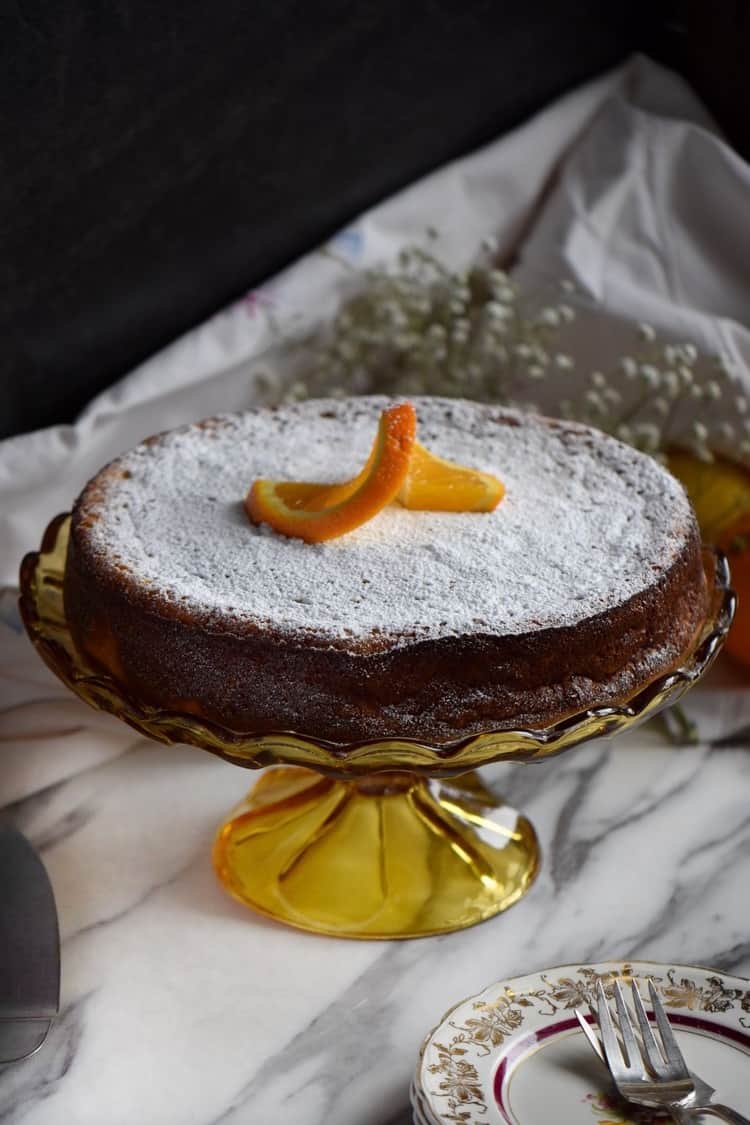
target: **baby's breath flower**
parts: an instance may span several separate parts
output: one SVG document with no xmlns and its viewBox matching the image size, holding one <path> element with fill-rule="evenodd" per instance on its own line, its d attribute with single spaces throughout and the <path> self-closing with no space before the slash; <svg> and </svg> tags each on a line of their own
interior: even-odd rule
<svg viewBox="0 0 750 1125">
<path fill-rule="evenodd" d="M 622 395 L 618 389 L 611 387 L 605 387 L 602 391 L 602 396 L 606 402 L 613 406 L 619 405 L 622 401 Z"/>
<path fill-rule="evenodd" d="M 345 339 L 337 341 L 336 350 L 343 360 L 350 360 L 354 358 L 356 351 L 351 341 Z"/>
<path fill-rule="evenodd" d="M 396 329 L 404 328 L 408 323 L 409 318 L 405 311 L 400 307 L 394 303 L 391 307 L 384 311 L 392 327 Z M 426 314 L 430 311 L 428 307 L 422 311 Z"/>
<path fill-rule="evenodd" d="M 705 389 L 706 397 L 715 401 L 719 400 L 722 396 L 722 390 L 719 384 L 716 380 L 711 380 L 706 385 Z"/>
<path fill-rule="evenodd" d="M 303 399 L 307 396 L 307 385 L 302 380 L 297 380 L 291 384 L 286 395 L 291 401 L 295 401 Z"/>
<path fill-rule="evenodd" d="M 655 340 L 656 334 L 654 329 L 649 323 L 641 322 L 638 327 L 638 333 L 641 339 L 645 342 L 652 342 Z"/>
<path fill-rule="evenodd" d="M 571 294 L 576 292 L 576 287 L 574 283 L 569 279 L 563 279 L 560 283 L 561 291 Z"/>
<path fill-rule="evenodd" d="M 695 362 L 697 358 L 697 348 L 691 343 L 686 343 L 681 347 L 681 352 L 683 360 L 688 366 L 692 366 Z"/>
<path fill-rule="evenodd" d="M 570 356 L 562 353 L 557 353 L 554 358 L 555 365 L 562 370 L 571 370 L 574 366 L 574 361 Z"/>
<path fill-rule="evenodd" d="M 670 370 L 663 373 L 663 379 L 662 381 L 663 389 L 669 398 L 674 398 L 679 395 L 681 388 L 681 383 L 679 375 L 674 371 Z"/>
<path fill-rule="evenodd" d="M 279 377 L 267 369 L 263 368 L 254 373 L 254 381 L 257 388 L 263 393 L 267 393 L 279 385 Z"/>
<path fill-rule="evenodd" d="M 690 388 L 690 393 L 691 397 L 697 400 L 701 400 L 704 396 L 704 390 L 702 386 L 697 383 L 693 383 Z"/>
<path fill-rule="evenodd" d="M 597 390 L 591 389 L 585 392 L 584 399 L 589 407 L 596 412 L 603 412 L 605 408 L 603 399 Z"/>
<path fill-rule="evenodd" d="M 541 323 L 548 326 L 557 327 L 560 323 L 561 318 L 557 309 L 551 307 L 547 307 L 540 312 L 539 319 Z"/>
<path fill-rule="evenodd" d="M 743 415 L 747 412 L 748 408 L 748 401 L 746 397 L 742 395 L 735 397 L 735 408 L 739 414 Z"/>
<path fill-rule="evenodd" d="M 698 442 L 705 443 L 708 437 L 709 432 L 707 427 L 702 421 L 695 420 L 692 424 L 691 429 L 693 435 Z"/>
<path fill-rule="evenodd" d="M 511 303 L 515 298 L 515 291 L 510 285 L 501 285 L 495 290 L 495 295 L 498 300 L 505 303 Z"/>
<path fill-rule="evenodd" d="M 652 423 L 640 423 L 634 429 L 634 434 L 638 445 L 643 449 L 647 451 L 653 451 L 659 448 L 661 441 L 661 431 L 659 427 Z"/>
<path fill-rule="evenodd" d="M 654 366 L 650 364 L 641 364 L 639 368 L 639 374 L 641 379 L 649 388 L 654 389 L 658 388 L 661 384 L 662 378 L 661 372 Z"/>
<path fill-rule="evenodd" d="M 538 364 L 533 364 L 526 368 L 526 374 L 533 379 L 543 379 L 546 374 L 545 368 Z"/>
<path fill-rule="evenodd" d="M 660 397 L 655 398 L 651 404 L 652 408 L 655 412 L 663 417 L 669 414 L 670 410 L 669 402 L 665 399 Z"/>
<path fill-rule="evenodd" d="M 620 367 L 627 378 L 634 378 L 638 373 L 638 365 L 635 359 L 629 356 L 625 356 L 620 361 Z"/>
<path fill-rule="evenodd" d="M 557 310 L 561 318 L 564 322 L 569 323 L 575 320 L 576 314 L 574 309 L 569 304 L 562 303 L 557 306 Z"/>
<path fill-rule="evenodd" d="M 724 420 L 719 427 L 719 433 L 722 439 L 728 442 L 733 441 L 736 435 L 735 427 L 730 423 Z"/>
<path fill-rule="evenodd" d="M 633 429 L 628 425 L 624 423 L 618 426 L 616 430 L 616 436 L 622 441 L 626 443 L 631 444 L 633 440 Z"/>
<path fill-rule="evenodd" d="M 600 371 L 594 371 L 591 376 L 591 383 L 595 388 L 600 389 L 606 387 L 607 383 L 606 376 Z"/>
</svg>

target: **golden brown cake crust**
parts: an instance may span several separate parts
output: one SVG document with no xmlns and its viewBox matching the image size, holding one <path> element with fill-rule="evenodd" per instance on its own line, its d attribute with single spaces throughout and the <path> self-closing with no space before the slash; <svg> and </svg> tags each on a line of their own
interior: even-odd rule
<svg viewBox="0 0 750 1125">
<path fill-rule="evenodd" d="M 127 684 L 132 693 L 163 708 L 194 711 L 244 733 L 292 730 L 343 744 L 390 735 L 447 743 L 483 729 L 544 726 L 573 711 L 617 702 L 679 662 L 705 617 L 706 593 L 698 528 L 688 507 L 679 505 L 669 528 L 669 551 L 643 565 L 653 577 L 631 596 L 571 623 L 544 623 L 521 631 L 493 632 L 485 625 L 437 636 L 418 619 L 413 636 L 389 634 L 386 620 L 382 632 L 329 636 L 253 617 L 211 607 L 210 615 L 133 571 L 134 563 L 120 553 L 101 551 L 101 524 L 111 517 L 118 483 L 139 469 L 125 457 L 104 468 L 83 492 L 74 509 L 64 588 L 66 612 L 77 646 Z M 599 456 L 599 435 L 580 427 L 534 419 L 532 425 L 562 428 Z M 518 416 L 471 405 L 496 426 L 524 426 Z M 190 429 L 197 448 L 211 430 L 229 423 L 219 419 Z M 162 438 L 156 438 L 147 454 L 159 460 Z"/>
</svg>

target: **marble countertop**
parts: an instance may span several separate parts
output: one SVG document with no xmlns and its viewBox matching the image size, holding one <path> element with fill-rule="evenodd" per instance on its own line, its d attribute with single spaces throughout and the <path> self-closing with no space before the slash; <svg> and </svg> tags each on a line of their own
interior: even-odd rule
<svg viewBox="0 0 750 1125">
<path fill-rule="evenodd" d="M 62 1008 L 49 1039 L 38 1055 L 0 1072 L 0 1121 L 9 1125 L 237 1125 L 270 1121 L 293 1125 L 406 1125 L 410 1120 L 408 1088 L 421 1040 L 449 1006 L 499 978 L 563 963 L 634 958 L 709 965 L 750 976 L 750 690 L 718 674 L 688 701 L 705 741 L 690 747 L 670 747 L 650 730 L 631 733 L 615 743 L 594 743 L 540 765 L 498 765 L 483 770 L 484 780 L 532 818 L 543 848 L 543 869 L 528 895 L 506 913 L 474 928 L 442 937 L 401 942 L 358 942 L 311 936 L 268 921 L 233 902 L 216 882 L 209 857 L 214 830 L 256 776 L 185 747 L 138 743 L 127 751 L 5 808 L 37 847 L 50 873 L 59 909 L 62 943 Z"/>
</svg>

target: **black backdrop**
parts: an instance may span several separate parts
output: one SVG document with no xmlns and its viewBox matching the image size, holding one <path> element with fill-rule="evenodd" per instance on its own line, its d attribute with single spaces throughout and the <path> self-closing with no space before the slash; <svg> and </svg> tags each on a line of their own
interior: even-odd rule
<svg viewBox="0 0 750 1125">
<path fill-rule="evenodd" d="M 0 435 L 71 419 L 92 395 L 165 343 L 333 232 L 357 212 L 432 168 L 503 132 L 563 91 L 615 64 L 635 48 L 660 54 L 665 24 L 659 5 L 635 0 L 520 0 L 344 0 L 272 2 L 184 0 L 178 3 L 18 1 L 4 7 L 0 55 L 0 330 L 2 334 Z"/>
</svg>

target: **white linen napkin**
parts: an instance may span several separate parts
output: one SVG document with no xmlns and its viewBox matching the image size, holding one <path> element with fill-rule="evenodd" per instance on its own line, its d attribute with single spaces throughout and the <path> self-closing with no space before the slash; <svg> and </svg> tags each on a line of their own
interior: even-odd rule
<svg viewBox="0 0 750 1125">
<path fill-rule="evenodd" d="M 682 79 L 640 58 L 629 68 L 625 81 L 603 102 L 565 161 L 543 208 L 522 247 L 516 276 L 531 293 L 567 279 L 576 284 L 578 308 L 585 313 L 568 344 L 591 370 L 628 351 L 633 322 L 647 322 L 669 341 L 691 341 L 705 357 L 724 356 L 733 372 L 738 392 L 747 393 L 750 379 L 750 168 L 720 136 L 715 125 Z M 711 405 L 714 421 L 737 422 L 736 399 L 729 396 Z M 737 447 L 727 440 L 723 452 L 737 457 Z"/>
</svg>

